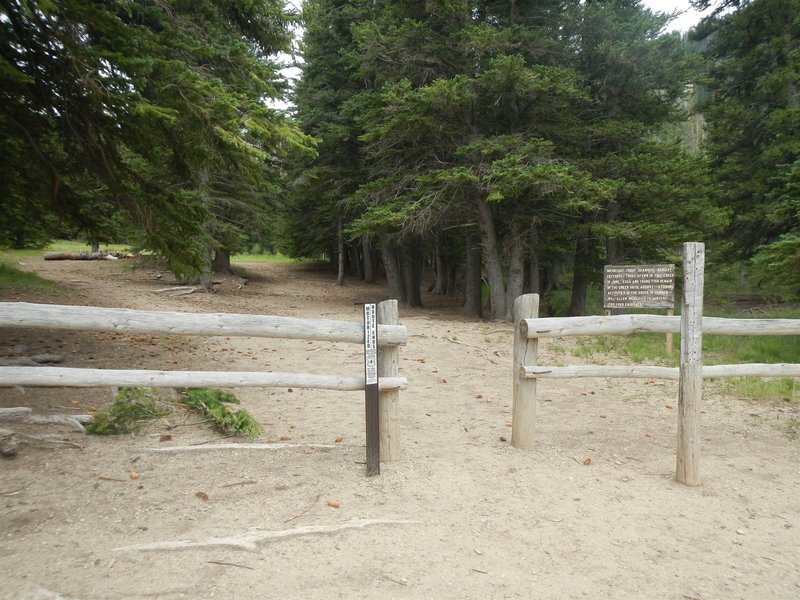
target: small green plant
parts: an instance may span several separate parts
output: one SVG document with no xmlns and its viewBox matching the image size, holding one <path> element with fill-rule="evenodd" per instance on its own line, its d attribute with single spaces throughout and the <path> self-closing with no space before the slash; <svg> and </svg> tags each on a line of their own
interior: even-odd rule
<svg viewBox="0 0 800 600">
<path fill-rule="evenodd" d="M 258 437 L 261 432 L 260 424 L 245 410 L 240 410 L 233 412 L 228 408 L 227 404 L 239 404 L 239 400 L 232 393 L 206 388 L 190 388 L 179 391 L 181 395 L 180 402 L 184 405 L 199 412 L 211 421 L 218 431 L 226 433 L 230 432 L 242 434 L 252 438 Z"/>
<path fill-rule="evenodd" d="M 157 406 L 158 399 L 154 392 L 151 388 L 121 388 L 112 405 L 108 408 L 97 412 L 85 428 L 87 434 L 107 435 L 120 434 L 136 431 L 140 428 L 143 422 L 166 415 L 168 411 Z"/>
</svg>

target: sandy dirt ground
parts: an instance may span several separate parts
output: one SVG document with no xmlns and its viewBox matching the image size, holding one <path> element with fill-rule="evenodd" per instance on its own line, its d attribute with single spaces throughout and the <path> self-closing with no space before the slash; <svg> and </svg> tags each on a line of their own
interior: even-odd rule
<svg viewBox="0 0 800 600">
<path fill-rule="evenodd" d="M 409 328 L 409 343 L 401 351 L 400 369 L 410 385 L 402 394 L 401 459 L 383 466 L 379 477 L 365 478 L 363 393 L 294 389 L 239 389 L 242 405 L 264 425 L 260 442 L 285 442 L 270 450 L 211 450 L 213 444 L 247 441 L 223 438 L 180 411 L 134 435 L 97 437 L 53 425 L 2 424 L 21 432 L 75 442 L 80 448 L 24 444 L 16 458 L 0 460 L 0 599 L 112 599 L 551 598 L 712 600 L 800 598 L 800 442 L 787 436 L 787 423 L 800 415 L 796 403 L 738 400 L 720 383 L 706 384 L 703 408 L 702 486 L 689 488 L 675 482 L 677 383 L 645 380 L 587 379 L 539 382 L 537 449 L 527 453 L 510 447 L 512 331 L 508 324 L 466 320 L 445 299 L 426 296 L 427 310 L 400 310 L 400 321 Z M 361 321 L 361 308 L 353 303 L 385 299 L 386 289 L 351 281 L 338 288 L 327 271 L 300 266 L 244 265 L 251 276 L 246 286 L 230 276 L 213 293 L 178 296 L 154 292 L 170 283 L 151 269 L 131 271 L 124 262 L 30 262 L 24 266 L 66 286 L 61 295 L 6 295 L 0 299 L 197 312 L 239 312 Z M 65 355 L 64 366 L 313 372 L 362 375 L 360 346 L 242 338 L 201 338 L 80 332 L 0 329 L 0 356 L 54 352 Z M 0 389 L 0 407 L 29 406 L 38 414 L 79 414 L 111 403 L 112 389 Z M 539 364 L 581 364 L 615 357 L 578 358 L 572 341 L 557 339 L 541 342 Z M 170 453 L 152 450 L 193 444 L 202 450 Z"/>
</svg>

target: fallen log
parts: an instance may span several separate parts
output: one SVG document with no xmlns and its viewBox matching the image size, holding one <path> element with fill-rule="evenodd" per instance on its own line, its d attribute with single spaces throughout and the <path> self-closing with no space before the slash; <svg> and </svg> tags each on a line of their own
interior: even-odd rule
<svg viewBox="0 0 800 600">
<path fill-rule="evenodd" d="M 44 260 L 48 261 L 63 260 L 116 260 L 120 258 L 125 258 L 129 255 L 122 253 L 94 252 L 48 252 L 44 254 Z"/>
<path fill-rule="evenodd" d="M 17 422 L 35 424 L 59 424 L 68 426 L 72 428 L 76 431 L 84 431 L 83 425 L 87 423 L 92 419 L 92 415 L 34 415 L 31 408 L 27 407 L 13 407 L 11 408 L 0 408 L 0 422 Z"/>
<path fill-rule="evenodd" d="M 0 366 L 35 366 L 45 364 L 55 364 L 62 363 L 64 359 L 63 355 L 51 354 L 41 354 L 39 355 L 29 356 L 9 357 L 11 358 L 0 357 Z"/>
<path fill-rule="evenodd" d="M 81 449 L 81 445 L 65 440 L 48 437 L 43 437 L 26 434 L 3 428 L 0 428 L 0 455 L 6 458 L 12 458 L 17 455 L 21 444 L 32 444 L 42 446 L 50 446 L 74 448 Z"/>
</svg>

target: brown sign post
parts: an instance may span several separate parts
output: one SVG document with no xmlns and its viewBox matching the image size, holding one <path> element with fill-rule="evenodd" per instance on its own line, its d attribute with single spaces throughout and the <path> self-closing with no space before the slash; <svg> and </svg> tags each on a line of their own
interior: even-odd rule
<svg viewBox="0 0 800 600">
<path fill-rule="evenodd" d="M 369 477 L 380 473 L 380 440 L 379 407 L 378 362 L 377 321 L 377 312 L 375 303 L 364 304 L 364 349 L 365 371 L 365 408 L 366 430 L 366 475 Z"/>
</svg>

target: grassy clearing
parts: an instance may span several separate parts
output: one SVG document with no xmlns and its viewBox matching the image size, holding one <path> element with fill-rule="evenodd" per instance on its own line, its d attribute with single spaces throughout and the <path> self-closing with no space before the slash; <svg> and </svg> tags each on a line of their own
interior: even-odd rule
<svg viewBox="0 0 800 600">
<path fill-rule="evenodd" d="M 300 261 L 286 256 L 279 253 L 274 254 L 268 253 L 243 253 L 234 255 L 230 258 L 232 262 L 262 262 L 286 264 L 295 264 L 304 261 Z"/>
<path fill-rule="evenodd" d="M 767 379 L 748 377 L 726 379 L 722 381 L 723 390 L 730 395 L 746 399 L 781 400 L 796 403 L 800 402 L 800 383 L 791 378 L 783 378 Z"/>
<path fill-rule="evenodd" d="M 324 261 L 319 259 L 298 258 L 292 258 L 279 253 L 244 253 L 231 256 L 232 263 L 268 263 L 291 264 L 303 265 L 308 264 L 328 264 Z"/>
<path fill-rule="evenodd" d="M 20 250 L 4 249 L 0 249 L 0 261 L 11 262 L 23 261 L 26 259 L 37 258 L 41 258 L 45 252 L 91 252 L 91 245 L 79 241 L 65 240 L 55 240 L 43 248 L 37 249 L 26 249 Z M 101 252 L 121 252 L 125 253 L 130 252 L 130 248 L 126 245 L 122 244 L 101 244 L 100 249 Z"/>
<path fill-rule="evenodd" d="M 45 293 L 52 293 L 62 291 L 60 286 L 33 273 L 22 271 L 8 264 L 0 262 L 0 293 L 5 294 L 13 294 L 30 292 Z"/>
<path fill-rule="evenodd" d="M 23 261 L 27 259 L 42 257 L 45 252 L 89 252 L 91 248 L 90 244 L 72 240 L 55 240 L 43 248 L 39 249 L 26 249 L 20 250 L 0 249 L 0 261 L 12 262 Z M 232 256 L 232 262 L 264 262 L 290 264 L 299 264 L 317 262 L 309 259 L 294 259 L 279 253 L 274 254 L 268 253 L 244 253 Z M 101 244 L 100 252 L 115 252 L 128 253 L 132 251 L 130 247 L 124 244 Z"/>
</svg>

